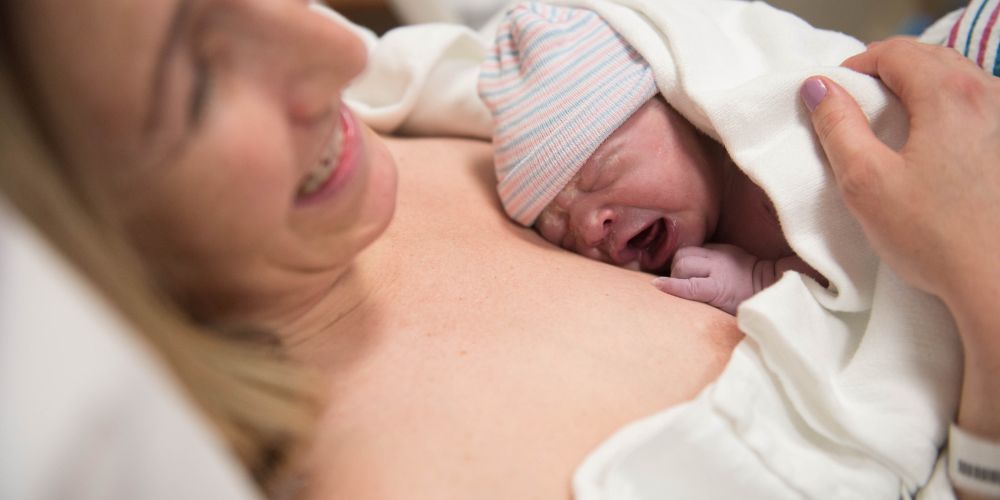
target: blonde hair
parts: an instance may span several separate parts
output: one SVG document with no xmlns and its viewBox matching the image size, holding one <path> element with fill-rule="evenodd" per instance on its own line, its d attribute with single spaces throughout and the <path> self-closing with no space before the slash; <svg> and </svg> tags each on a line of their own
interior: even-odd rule
<svg viewBox="0 0 1000 500">
<path fill-rule="evenodd" d="M 105 215 L 107 201 L 71 180 L 55 159 L 51 148 L 47 146 L 43 118 L 31 113 L 35 110 L 26 104 L 27 84 L 19 87 L 10 47 L 0 43 L 0 191 L 92 285 L 124 316 L 136 334 L 158 353 L 197 406 L 201 409 L 262 488 L 267 490 L 280 466 L 310 439 L 319 408 L 315 380 L 284 356 L 277 342 L 260 342 L 274 337 L 251 331 L 218 332 L 197 324 L 161 291 L 121 229 Z"/>
</svg>

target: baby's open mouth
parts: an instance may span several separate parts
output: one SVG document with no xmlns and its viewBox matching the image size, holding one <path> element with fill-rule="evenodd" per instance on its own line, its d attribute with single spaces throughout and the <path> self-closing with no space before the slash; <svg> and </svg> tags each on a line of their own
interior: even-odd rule
<svg viewBox="0 0 1000 500">
<path fill-rule="evenodd" d="M 628 245 L 631 248 L 642 251 L 655 250 L 659 239 L 666 234 L 666 227 L 664 219 L 660 218 L 655 221 L 629 240 Z"/>
<path fill-rule="evenodd" d="M 639 252 L 638 260 L 643 270 L 656 272 L 665 266 L 670 256 L 667 247 L 670 243 L 671 227 L 666 218 L 658 218 L 629 240 L 627 245 L 629 249 Z"/>
</svg>

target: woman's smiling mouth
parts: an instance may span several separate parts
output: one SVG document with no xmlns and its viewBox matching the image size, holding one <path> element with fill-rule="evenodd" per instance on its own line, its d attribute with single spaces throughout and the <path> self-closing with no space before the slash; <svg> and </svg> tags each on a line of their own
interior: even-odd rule
<svg viewBox="0 0 1000 500">
<path fill-rule="evenodd" d="M 335 128 L 316 165 L 302 181 L 297 191 L 296 200 L 297 205 L 307 204 L 323 198 L 344 184 L 356 168 L 361 156 L 361 134 L 353 116 L 346 106 L 341 106 L 339 125 Z"/>
<path fill-rule="evenodd" d="M 343 146 L 343 130 L 342 126 L 337 126 L 334 130 L 332 137 L 322 152 L 318 166 L 311 171 L 300 185 L 298 192 L 298 198 L 307 196 L 317 191 L 331 176 L 336 170 L 339 165 L 340 153 Z"/>
</svg>

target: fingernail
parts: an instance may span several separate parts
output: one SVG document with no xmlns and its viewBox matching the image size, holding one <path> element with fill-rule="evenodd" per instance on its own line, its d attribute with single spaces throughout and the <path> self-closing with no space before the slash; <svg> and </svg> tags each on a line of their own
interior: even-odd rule
<svg viewBox="0 0 1000 500">
<path fill-rule="evenodd" d="M 826 86 L 822 80 L 818 78 L 808 78 L 801 87 L 800 94 L 805 104 L 811 113 L 815 109 L 827 94 L 828 90 Z"/>
</svg>

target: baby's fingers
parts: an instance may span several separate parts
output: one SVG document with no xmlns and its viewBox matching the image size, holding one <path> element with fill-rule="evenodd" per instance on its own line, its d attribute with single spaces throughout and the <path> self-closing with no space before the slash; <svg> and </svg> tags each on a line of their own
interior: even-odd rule
<svg viewBox="0 0 1000 500">
<path fill-rule="evenodd" d="M 699 277 L 687 279 L 683 279 L 671 277 L 661 277 L 653 280 L 652 283 L 655 287 L 662 291 L 677 297 L 705 303 L 711 303 L 717 296 L 719 291 L 717 283 L 713 279 Z"/>
<path fill-rule="evenodd" d="M 710 277 L 712 269 L 712 262 L 709 258 L 698 255 L 692 255 L 681 258 L 675 257 L 674 261 L 671 267 L 670 277 L 684 279 L 699 277 Z"/>
</svg>

